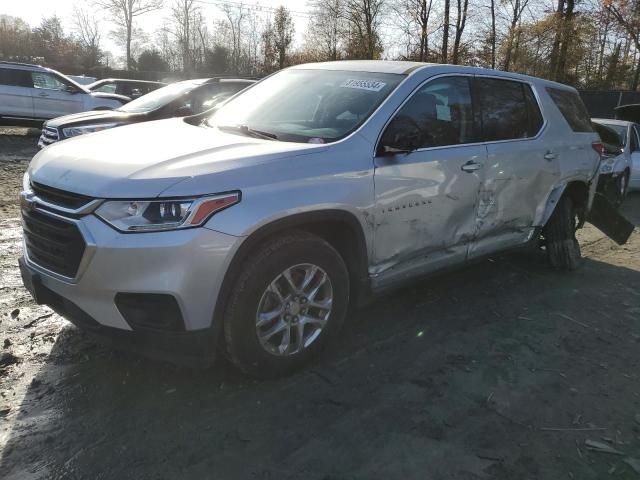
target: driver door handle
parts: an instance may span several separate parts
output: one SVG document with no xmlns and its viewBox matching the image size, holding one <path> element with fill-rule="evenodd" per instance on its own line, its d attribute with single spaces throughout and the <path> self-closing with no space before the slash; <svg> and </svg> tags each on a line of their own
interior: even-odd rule
<svg viewBox="0 0 640 480">
<path fill-rule="evenodd" d="M 466 172 L 473 172 L 478 170 L 482 168 L 482 164 L 471 160 L 461 166 L 461 170 L 465 171 Z"/>
<path fill-rule="evenodd" d="M 557 158 L 557 154 L 556 154 L 551 151 L 547 151 L 544 156 L 544 159 L 548 161 L 551 161 Z"/>
<path fill-rule="evenodd" d="M 45 92 L 43 92 L 39 93 L 39 96 L 42 97 L 48 97 L 49 95 L 49 94 Z"/>
</svg>

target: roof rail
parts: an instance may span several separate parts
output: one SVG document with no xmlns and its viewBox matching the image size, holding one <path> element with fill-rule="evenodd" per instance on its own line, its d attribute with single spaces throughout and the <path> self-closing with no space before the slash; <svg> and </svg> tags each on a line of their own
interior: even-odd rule
<svg viewBox="0 0 640 480">
<path fill-rule="evenodd" d="M 4 61 L 0 61 L 0 64 L 11 65 L 25 66 L 34 67 L 41 67 L 41 65 L 26 63 L 22 62 Z"/>
</svg>

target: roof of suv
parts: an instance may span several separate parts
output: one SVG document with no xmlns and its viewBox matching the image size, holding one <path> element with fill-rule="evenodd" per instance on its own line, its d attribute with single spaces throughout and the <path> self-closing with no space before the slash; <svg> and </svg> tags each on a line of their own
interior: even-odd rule
<svg viewBox="0 0 640 480">
<path fill-rule="evenodd" d="M 4 67 L 11 68 L 26 70 L 32 70 L 46 71 L 51 70 L 40 65 L 24 63 L 16 62 L 0 61 L 0 66 Z"/>
<path fill-rule="evenodd" d="M 335 70 L 380 73 L 401 74 L 408 75 L 426 68 L 443 68 L 454 73 L 479 74 L 490 75 L 497 77 L 508 79 L 518 79 L 522 81 L 540 83 L 558 88 L 576 90 L 567 85 L 536 77 L 521 74 L 490 69 L 486 68 L 447 64 L 428 63 L 405 61 L 377 60 L 345 60 L 341 61 L 323 62 L 303 64 L 290 67 L 292 69 Z"/>
</svg>

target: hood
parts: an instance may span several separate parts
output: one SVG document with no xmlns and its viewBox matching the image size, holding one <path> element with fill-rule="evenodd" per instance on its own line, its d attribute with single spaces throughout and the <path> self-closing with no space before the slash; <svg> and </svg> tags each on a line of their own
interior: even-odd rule
<svg viewBox="0 0 640 480">
<path fill-rule="evenodd" d="M 243 170 L 254 165 L 325 150 L 328 146 L 264 140 L 220 131 L 214 128 L 190 125 L 182 119 L 169 119 L 135 124 L 76 137 L 49 146 L 34 157 L 29 167 L 32 181 L 67 191 L 99 198 L 147 198 L 157 196 L 170 187 L 188 178 Z M 206 185 L 207 191 L 194 191 L 188 193 L 196 195 L 240 188 L 241 178 L 233 179 L 233 185 Z M 230 175 L 222 175 L 228 180 Z"/>
<path fill-rule="evenodd" d="M 113 110 L 100 110 L 96 111 L 90 111 L 77 113 L 55 118 L 47 121 L 46 125 L 50 127 L 60 128 L 65 127 L 74 126 L 78 124 L 92 124 L 99 123 L 122 122 L 129 120 L 131 118 L 132 114 L 124 112 L 120 112 Z"/>
<path fill-rule="evenodd" d="M 108 99 L 117 100 L 121 102 L 122 103 L 126 103 L 132 100 L 128 97 L 123 95 L 109 93 L 99 92 L 90 92 L 90 95 L 94 97 Z"/>
</svg>

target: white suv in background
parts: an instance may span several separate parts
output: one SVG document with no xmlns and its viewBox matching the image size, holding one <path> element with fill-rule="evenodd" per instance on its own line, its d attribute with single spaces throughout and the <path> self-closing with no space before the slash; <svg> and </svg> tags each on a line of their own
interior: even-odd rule
<svg viewBox="0 0 640 480">
<path fill-rule="evenodd" d="M 129 98 L 120 95 L 91 92 L 69 78 L 51 69 L 36 65 L 6 62 L 0 62 L 0 118 L 10 120 L 31 120 L 38 121 L 78 112 L 93 110 L 114 109 L 129 101 Z"/>
</svg>

